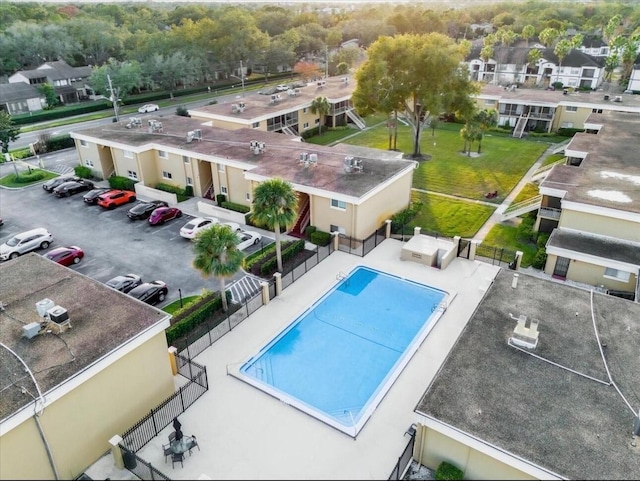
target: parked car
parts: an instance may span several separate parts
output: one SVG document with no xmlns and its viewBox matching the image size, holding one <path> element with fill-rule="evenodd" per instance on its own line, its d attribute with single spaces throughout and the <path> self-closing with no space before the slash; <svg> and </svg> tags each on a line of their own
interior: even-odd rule
<svg viewBox="0 0 640 481">
<path fill-rule="evenodd" d="M 190 239 L 194 239 L 197 233 L 204 229 L 208 228 L 220 222 L 217 218 L 209 217 L 195 217 L 185 224 L 180 230 L 180 234 L 183 238 Z"/>
<path fill-rule="evenodd" d="M 165 300 L 168 292 L 168 287 L 163 281 L 155 280 L 156 281 L 142 283 L 128 292 L 129 295 L 146 303 L 152 305 Z"/>
<path fill-rule="evenodd" d="M 180 209 L 173 207 L 159 207 L 152 211 L 148 219 L 149 225 L 161 225 L 168 221 L 182 216 L 182 212 Z"/>
<path fill-rule="evenodd" d="M 242 229 L 239 224 L 234 222 L 229 221 L 227 222 L 223 222 L 220 224 L 229 226 L 233 232 L 238 232 L 242 231 Z"/>
<path fill-rule="evenodd" d="M 97 204 L 104 208 L 108 209 L 112 209 L 123 204 L 135 202 L 136 198 L 135 192 L 126 190 L 112 189 L 105 193 L 100 195 L 98 198 Z"/>
<path fill-rule="evenodd" d="M 240 241 L 237 247 L 239 250 L 243 250 L 250 246 L 258 244 L 262 238 L 261 234 L 255 231 L 241 231 L 239 235 Z"/>
<path fill-rule="evenodd" d="M 289 90 L 289 89 L 288 85 L 284 84 L 280 84 L 276 86 L 276 90 L 279 91 L 285 91 Z"/>
<path fill-rule="evenodd" d="M 127 215 L 131 220 L 142 220 L 147 219 L 150 215 L 156 208 L 163 207 L 168 207 L 168 203 L 164 201 L 158 200 L 151 200 L 149 201 L 143 201 L 137 204 L 128 210 Z"/>
<path fill-rule="evenodd" d="M 97 204 L 99 196 L 113 189 L 106 187 L 101 188 L 96 188 L 84 194 L 83 199 L 84 202 L 90 205 L 94 205 Z"/>
<path fill-rule="evenodd" d="M 92 182 L 82 179 L 79 181 L 73 181 L 65 182 L 54 188 L 53 194 L 58 197 L 67 197 L 80 192 L 88 191 L 94 188 L 94 184 Z"/>
<path fill-rule="evenodd" d="M 6 242 L 0 246 L 0 260 L 13 259 L 28 252 L 39 249 L 46 249 L 53 241 L 53 235 L 44 228 L 35 228 L 15 235 Z"/>
<path fill-rule="evenodd" d="M 138 112 L 141 113 L 146 113 L 155 111 L 159 110 L 159 106 L 157 104 L 149 103 L 151 104 L 146 104 L 138 108 Z"/>
<path fill-rule="evenodd" d="M 78 181 L 83 180 L 79 177 L 75 176 L 61 176 L 52 179 L 42 184 L 42 188 L 46 191 L 50 193 L 57 187 L 62 184 L 66 182 L 73 181 Z"/>
<path fill-rule="evenodd" d="M 80 247 L 76 246 L 69 246 L 67 247 L 60 247 L 53 249 L 45 254 L 44 253 L 44 257 L 65 266 L 69 266 L 73 264 L 78 264 L 84 256 L 84 252 Z"/>
<path fill-rule="evenodd" d="M 140 285 L 142 282 L 141 276 L 136 274 L 130 273 L 129 274 L 121 275 L 115 277 L 107 281 L 106 285 L 124 293 L 127 293 L 134 288 Z"/>
</svg>

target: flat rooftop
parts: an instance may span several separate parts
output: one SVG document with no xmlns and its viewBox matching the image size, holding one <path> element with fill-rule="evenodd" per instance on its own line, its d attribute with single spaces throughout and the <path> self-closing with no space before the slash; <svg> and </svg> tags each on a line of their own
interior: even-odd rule
<svg viewBox="0 0 640 481">
<path fill-rule="evenodd" d="M 254 122 L 264 120 L 300 110 L 311 105 L 312 101 L 319 96 L 325 97 L 329 102 L 333 104 L 350 99 L 357 83 L 350 75 L 328 77 L 319 81 L 307 82 L 295 81 L 282 83 L 289 87 L 294 94 L 290 95 L 287 91 L 277 91 L 276 87 L 270 86 L 257 91 L 245 92 L 244 96 L 239 95 L 234 99 L 211 105 L 196 108 L 188 111 L 193 117 L 225 120 L 237 123 L 245 123 L 248 127 Z M 232 104 L 244 103 L 245 107 L 242 112 L 232 110 Z M 279 99 L 273 102 L 271 95 L 279 95 Z M 324 82 L 323 86 L 319 86 L 317 82 Z"/>
<path fill-rule="evenodd" d="M 640 243 L 615 238 L 608 236 L 603 236 L 560 227 L 553 230 L 546 245 L 548 247 L 552 246 L 601 258 L 605 258 L 629 264 L 636 266 L 640 265 Z"/>
<path fill-rule="evenodd" d="M 513 272 L 501 269 L 436 376 L 416 407 L 416 412 L 432 417 L 497 448 L 513 454 L 569 479 L 635 479 L 640 471 L 640 445 L 631 447 L 631 430 L 640 405 L 638 382 L 640 378 L 640 304 L 520 273 L 516 288 L 512 288 Z M 517 323 L 509 314 L 518 317 L 522 315 L 538 320 L 539 342 L 532 355 L 507 344 Z M 617 392 L 608 375 L 607 368 L 624 398 Z"/>
<path fill-rule="evenodd" d="M 356 200 L 403 172 L 414 167 L 416 161 L 402 160 L 402 153 L 341 144 L 333 147 L 315 145 L 297 141 L 294 137 L 281 133 L 267 132 L 246 128 L 231 130 L 203 125 L 202 120 L 175 115 L 155 116 L 144 116 L 143 127 L 126 128 L 130 119 L 124 119 L 117 123 L 75 131 L 71 135 L 75 138 L 136 152 L 151 150 L 163 150 L 177 154 L 224 164 L 250 171 L 250 175 L 265 178 L 279 177 L 294 184 L 296 190 L 310 192 L 320 190 L 330 193 L 336 193 L 351 197 Z M 344 165 L 347 155 L 362 160 L 362 171 L 345 172 Z M 318 163 L 306 167 L 299 162 L 301 153 L 316 154 Z M 147 123 L 150 119 L 162 122 L 162 132 L 150 132 Z M 265 142 L 265 150 L 256 154 L 250 147 L 251 141 Z M 187 133 L 196 129 L 201 129 L 202 140 L 187 140 Z"/>
<path fill-rule="evenodd" d="M 640 213 L 640 164 L 637 159 L 637 149 L 640 145 L 640 113 L 605 112 L 601 114 L 591 114 L 586 121 L 603 125 L 598 134 L 586 133 L 576 133 L 564 151 L 587 152 L 580 166 L 554 165 L 546 178 L 542 182 L 540 186 L 567 191 L 563 200 L 599 206 L 636 213 Z"/>
<path fill-rule="evenodd" d="M 34 253 L 30 253 L 0 264 L 0 297 L 3 307 L 0 311 L 0 341 L 20 357 L 32 372 L 43 394 L 60 385 L 158 322 L 166 318 L 167 314 L 106 286 L 96 281 Z M 4 420 L 34 399 L 28 394 L 22 392 L 22 386 L 32 395 L 37 396 L 37 390 L 21 363 L 6 348 L 0 348 L 0 420 Z M 72 327 L 61 333 L 43 332 L 30 339 L 23 336 L 23 326 L 41 321 L 36 305 L 44 299 L 48 299 L 67 310 Z"/>
</svg>

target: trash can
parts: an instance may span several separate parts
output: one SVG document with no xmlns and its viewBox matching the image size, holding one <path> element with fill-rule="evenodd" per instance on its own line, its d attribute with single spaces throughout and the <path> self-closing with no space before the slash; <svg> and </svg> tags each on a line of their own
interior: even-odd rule
<svg viewBox="0 0 640 481">
<path fill-rule="evenodd" d="M 137 465 L 137 461 L 135 456 L 134 453 L 127 451 L 126 450 L 123 454 L 123 460 L 125 468 L 129 469 L 130 470 L 134 469 Z"/>
</svg>

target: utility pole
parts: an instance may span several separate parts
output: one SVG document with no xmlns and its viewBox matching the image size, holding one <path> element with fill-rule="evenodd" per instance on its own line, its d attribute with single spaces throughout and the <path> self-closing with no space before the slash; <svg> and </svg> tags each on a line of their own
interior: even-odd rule
<svg viewBox="0 0 640 481">
<path fill-rule="evenodd" d="M 328 45 L 325 45 L 325 79 L 328 78 Z"/>
<path fill-rule="evenodd" d="M 112 84 L 111 79 L 109 74 L 107 74 L 107 78 L 109 86 L 110 96 L 109 100 L 112 102 L 114 110 L 116 122 L 119 121 L 118 112 L 119 92 L 119 88 L 118 90 L 117 88 L 115 93 Z"/>
<path fill-rule="evenodd" d="M 242 86 L 242 97 L 244 97 L 245 90 L 244 85 L 244 76 L 245 78 L 243 67 L 243 63 L 241 59 L 240 61 L 240 74 Z"/>
</svg>

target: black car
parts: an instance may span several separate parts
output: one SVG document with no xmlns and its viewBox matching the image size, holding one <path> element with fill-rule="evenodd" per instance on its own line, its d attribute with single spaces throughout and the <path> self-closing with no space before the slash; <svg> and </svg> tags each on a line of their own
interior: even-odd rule
<svg viewBox="0 0 640 481">
<path fill-rule="evenodd" d="M 82 179 L 76 176 L 61 176 L 52 179 L 44 183 L 42 186 L 44 190 L 51 193 L 57 187 L 62 184 L 66 182 L 75 181 L 81 181 Z"/>
<path fill-rule="evenodd" d="M 60 197 L 67 197 L 71 195 L 90 190 L 94 188 L 94 184 L 92 182 L 85 180 L 78 181 L 73 181 L 65 182 L 54 188 L 53 192 L 55 196 Z"/>
<path fill-rule="evenodd" d="M 147 219 L 154 210 L 159 207 L 168 207 L 168 203 L 164 201 L 158 200 L 152 200 L 148 201 L 143 201 L 137 204 L 128 210 L 127 215 L 131 220 L 142 220 Z"/>
<path fill-rule="evenodd" d="M 168 288 L 163 281 L 155 280 L 156 281 L 142 283 L 127 293 L 129 295 L 146 303 L 152 305 L 164 301 L 168 292 Z"/>
<path fill-rule="evenodd" d="M 96 205 L 98 201 L 99 196 L 111 190 L 111 188 L 106 187 L 102 188 L 97 188 L 93 189 L 86 193 L 83 197 L 84 202 L 91 205 Z"/>
<path fill-rule="evenodd" d="M 107 281 L 106 285 L 124 293 L 127 293 L 134 288 L 138 286 L 143 282 L 141 278 L 138 274 L 128 273 L 130 274 L 120 275 L 115 277 Z"/>
</svg>

